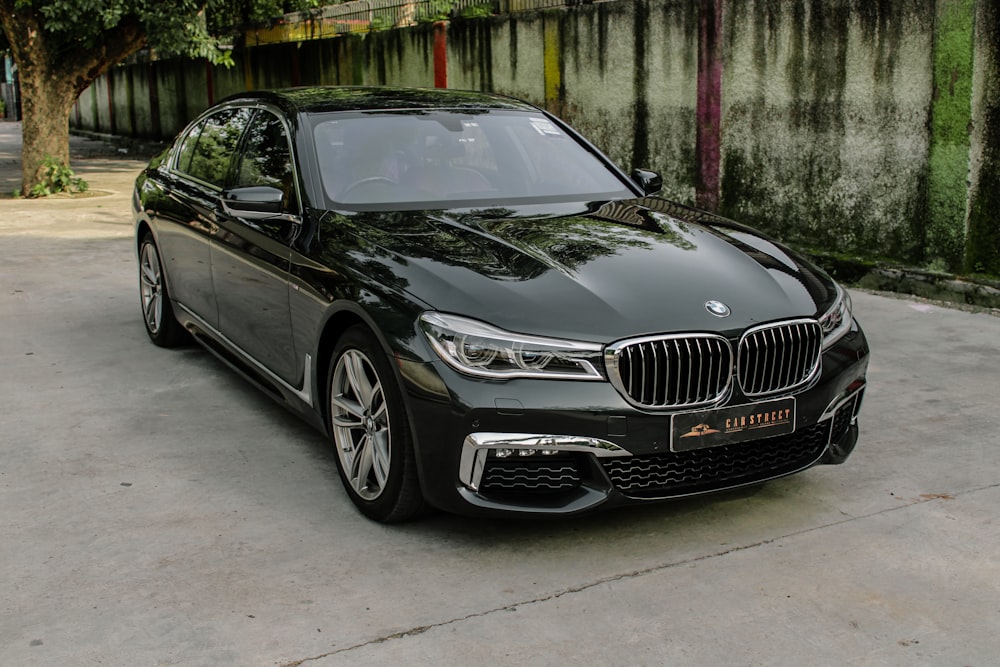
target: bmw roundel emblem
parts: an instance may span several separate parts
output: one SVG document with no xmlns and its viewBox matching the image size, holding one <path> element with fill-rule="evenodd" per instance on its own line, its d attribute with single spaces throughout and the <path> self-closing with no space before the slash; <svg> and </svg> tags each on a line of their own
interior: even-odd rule
<svg viewBox="0 0 1000 667">
<path fill-rule="evenodd" d="M 712 300 L 705 303 L 706 310 L 712 314 L 721 318 L 729 316 L 731 312 L 730 308 L 725 304 L 719 301 Z"/>
</svg>

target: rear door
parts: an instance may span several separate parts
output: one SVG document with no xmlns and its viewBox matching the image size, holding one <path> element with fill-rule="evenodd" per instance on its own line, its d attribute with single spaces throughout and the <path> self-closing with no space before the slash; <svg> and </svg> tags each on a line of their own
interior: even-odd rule
<svg viewBox="0 0 1000 667">
<path fill-rule="evenodd" d="M 221 191 L 228 176 L 240 137 L 252 113 L 249 108 L 231 108 L 217 111 L 199 120 L 188 128 L 166 173 L 168 194 L 159 204 L 157 214 L 157 241 L 170 283 L 172 296 L 183 308 L 214 328 L 218 327 L 218 313 L 212 276 L 210 244 L 217 229 L 217 219 L 221 209 Z"/>
</svg>

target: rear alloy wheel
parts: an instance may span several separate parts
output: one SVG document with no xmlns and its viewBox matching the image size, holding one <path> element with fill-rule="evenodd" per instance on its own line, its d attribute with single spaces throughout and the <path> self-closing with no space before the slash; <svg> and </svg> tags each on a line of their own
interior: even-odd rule
<svg viewBox="0 0 1000 667">
<path fill-rule="evenodd" d="M 366 328 L 357 326 L 346 331 L 338 342 L 331 364 L 328 383 L 330 402 L 330 427 L 337 453 L 338 468 L 346 490 L 357 507 L 368 517 L 381 522 L 395 522 L 409 519 L 421 511 L 423 502 L 417 478 L 412 442 L 400 392 L 383 351 Z"/>
<path fill-rule="evenodd" d="M 139 275 L 141 304 L 144 322 L 147 333 L 154 344 L 163 347 L 172 347 L 185 343 L 189 335 L 179 324 L 174 316 L 156 244 L 151 235 L 147 233 L 142 240 L 139 252 Z"/>
</svg>

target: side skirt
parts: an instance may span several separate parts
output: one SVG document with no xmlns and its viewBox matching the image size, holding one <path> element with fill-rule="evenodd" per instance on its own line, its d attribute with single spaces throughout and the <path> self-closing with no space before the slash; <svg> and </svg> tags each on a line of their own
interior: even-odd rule
<svg viewBox="0 0 1000 667">
<path fill-rule="evenodd" d="M 307 353 L 305 357 L 302 382 L 301 387 L 294 387 L 275 374 L 262 363 L 243 350 L 220 332 L 212 327 L 181 303 L 176 304 L 190 320 L 193 325 L 187 327 L 199 342 L 221 359 L 279 398 L 290 395 L 310 409 L 315 409 L 311 383 L 313 362 L 311 355 Z"/>
</svg>

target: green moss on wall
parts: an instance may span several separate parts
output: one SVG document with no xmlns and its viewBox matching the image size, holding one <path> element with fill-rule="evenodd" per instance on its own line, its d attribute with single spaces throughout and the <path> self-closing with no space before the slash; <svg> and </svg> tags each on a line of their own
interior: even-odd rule
<svg viewBox="0 0 1000 667">
<path fill-rule="evenodd" d="M 925 246 L 927 263 L 939 269 L 958 271 L 963 263 L 969 160 L 969 128 L 971 120 L 974 0 L 938 0 L 933 58 L 934 62 L 934 97 L 931 113 L 931 142 L 930 146 L 926 237 Z"/>
<path fill-rule="evenodd" d="M 954 271 L 961 265 L 965 243 L 965 221 L 968 167 L 969 163 L 969 143 L 959 144 L 933 141 L 930 152 L 928 193 L 926 262 L 932 269 Z"/>
</svg>

